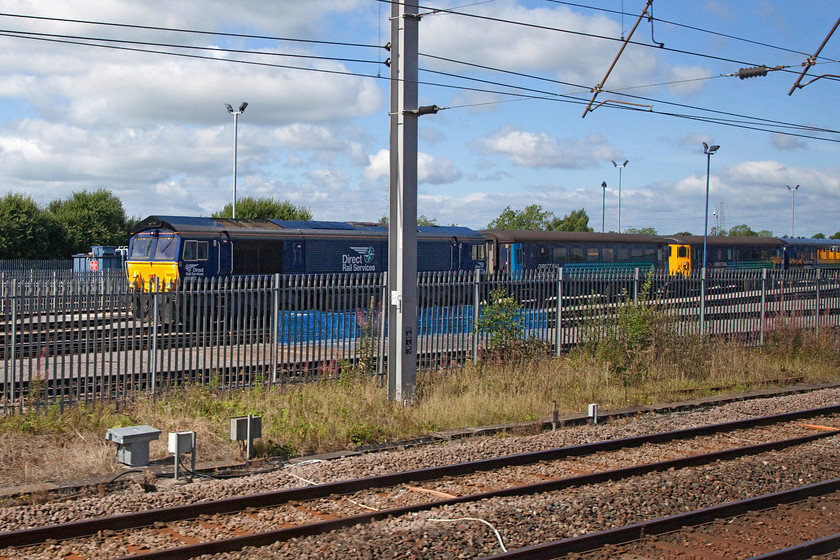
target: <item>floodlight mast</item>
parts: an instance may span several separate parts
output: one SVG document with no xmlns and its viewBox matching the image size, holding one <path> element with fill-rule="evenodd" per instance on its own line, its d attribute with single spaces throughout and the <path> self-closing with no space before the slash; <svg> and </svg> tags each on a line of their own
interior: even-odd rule
<svg viewBox="0 0 840 560">
<path fill-rule="evenodd" d="M 234 150 L 233 173 L 233 187 L 232 210 L 232 218 L 236 220 L 237 182 L 237 167 L 238 145 L 237 139 L 238 135 L 238 116 L 243 113 L 248 105 L 248 102 L 242 102 L 238 110 L 234 110 L 230 104 L 225 104 L 227 111 L 234 116 Z"/>
<path fill-rule="evenodd" d="M 606 182 L 602 180 L 601 186 L 603 190 L 602 201 L 602 233 L 606 232 L 605 231 L 605 193 L 607 186 Z"/>
<path fill-rule="evenodd" d="M 703 142 L 704 154 L 707 155 L 707 176 L 706 185 L 705 208 L 704 236 L 703 257 L 703 268 L 705 269 L 708 263 L 707 254 L 708 213 L 709 197 L 710 171 L 710 157 L 721 147 L 718 145 L 709 146 L 706 142 Z"/>
<path fill-rule="evenodd" d="M 612 162 L 614 166 L 618 168 L 619 173 L 618 188 L 618 220 L 617 233 L 621 233 L 621 184 L 622 168 L 626 167 L 630 160 L 626 160 L 620 165 L 613 160 Z"/>
<path fill-rule="evenodd" d="M 793 187 L 786 185 L 787 189 L 790 190 L 792 196 L 791 205 L 791 238 L 794 238 L 794 212 L 795 208 L 794 203 L 796 190 L 798 189 L 800 185 Z"/>
</svg>

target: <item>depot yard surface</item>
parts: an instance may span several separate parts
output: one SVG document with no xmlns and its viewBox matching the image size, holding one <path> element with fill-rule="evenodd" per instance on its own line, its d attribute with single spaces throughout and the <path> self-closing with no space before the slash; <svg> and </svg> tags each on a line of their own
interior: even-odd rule
<svg viewBox="0 0 840 560">
<path fill-rule="evenodd" d="M 796 383 L 816 383 L 840 380 L 840 331 L 824 329 L 817 333 L 787 326 L 768 333 L 764 348 L 743 348 L 740 344 L 686 337 L 647 337 L 643 344 L 586 346 L 557 358 L 533 350 L 501 356 L 492 354 L 479 364 L 418 374 L 417 401 L 406 406 L 389 402 L 380 380 L 346 371 L 327 381 L 219 392 L 211 386 L 189 386 L 174 388 L 158 398 L 141 396 L 126 405 L 107 402 L 48 408 L 34 408 L 0 417 L 0 485 L 7 486 L 120 474 L 126 468 L 117 462 L 116 448 L 103 437 L 110 427 L 146 424 L 162 430 L 164 436 L 150 445 L 151 460 L 172 459 L 167 449 L 166 432 L 195 430 L 199 463 L 237 461 L 243 459 L 236 443 L 229 441 L 229 418 L 249 414 L 262 416 L 262 439 L 256 440 L 257 457 L 304 455 L 350 449 L 373 444 L 421 438 L 437 431 L 466 427 L 534 422 L 550 418 L 555 401 L 560 415 L 585 413 L 588 403 L 598 403 L 601 410 L 685 400 L 706 395 L 736 393 L 764 387 Z"/>
</svg>

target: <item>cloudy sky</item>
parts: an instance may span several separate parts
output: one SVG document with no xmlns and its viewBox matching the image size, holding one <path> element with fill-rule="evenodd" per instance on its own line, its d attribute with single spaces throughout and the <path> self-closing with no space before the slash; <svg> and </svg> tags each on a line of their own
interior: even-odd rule
<svg viewBox="0 0 840 560">
<path fill-rule="evenodd" d="M 830 75 L 840 75 L 840 32 L 828 41 L 817 62 L 790 96 L 805 60 L 820 47 L 840 15 L 836 0 L 655 1 L 652 21 L 644 17 L 586 116 L 581 117 L 645 5 L 644 0 L 507 0 L 452 2 L 423 3 L 420 27 L 420 103 L 446 109 L 420 119 L 418 212 L 441 223 L 483 228 L 507 206 L 518 210 L 535 203 L 561 217 L 583 207 L 596 231 L 618 229 L 619 172 L 612 162 L 630 161 L 621 172 L 621 227 L 653 227 L 660 233 L 703 232 L 707 161 L 701 142 L 722 146 L 711 159 L 709 227 L 745 225 L 780 235 L 791 234 L 791 202 L 795 203 L 796 236 L 840 231 L 840 82 Z M 23 192 L 42 204 L 84 189 L 108 188 L 120 198 L 129 217 L 156 214 L 211 215 L 232 197 L 233 121 L 223 104 L 250 103 L 238 120 L 238 196 L 271 196 L 310 208 L 317 220 L 377 220 L 388 213 L 388 52 L 390 4 L 373 0 L 182 1 L 74 0 L 0 0 L 0 194 Z M 745 81 L 727 74 L 761 64 L 782 69 Z M 801 185 L 793 196 L 786 186 Z"/>
</svg>

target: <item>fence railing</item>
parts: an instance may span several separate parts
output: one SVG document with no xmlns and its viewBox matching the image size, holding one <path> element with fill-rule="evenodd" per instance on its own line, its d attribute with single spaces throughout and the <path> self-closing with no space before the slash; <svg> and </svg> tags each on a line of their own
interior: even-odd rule
<svg viewBox="0 0 840 560">
<path fill-rule="evenodd" d="M 184 382 L 209 383 L 228 388 L 248 387 L 258 383 L 282 383 L 336 376 L 349 367 L 374 375 L 387 371 L 388 309 L 383 304 L 387 290 L 384 274 L 244 277 L 185 281 L 179 291 L 141 294 L 132 293 L 120 271 L 94 274 L 46 273 L 0 275 L 3 370 L 0 374 L 0 407 L 18 409 L 34 403 L 63 403 L 99 399 L 123 399 L 138 391 L 152 391 Z M 840 321 L 840 274 L 835 270 L 744 270 L 708 271 L 686 278 L 638 270 L 621 271 L 601 270 L 565 274 L 561 271 L 532 271 L 514 276 L 459 272 L 421 274 L 418 280 L 417 367 L 434 368 L 479 358 L 491 334 L 476 327 L 497 289 L 516 301 L 521 336 L 540 340 L 559 354 L 580 343 L 595 317 L 603 324 L 614 322 L 621 305 L 653 305 L 672 318 L 674 331 L 683 335 L 727 336 L 754 345 L 763 344 L 765 333 L 781 321 L 806 328 L 836 327 Z"/>
<path fill-rule="evenodd" d="M 73 267 L 73 263 L 72 259 L 39 260 L 34 259 L 0 259 L 0 272 L 58 271 L 72 271 Z"/>
</svg>

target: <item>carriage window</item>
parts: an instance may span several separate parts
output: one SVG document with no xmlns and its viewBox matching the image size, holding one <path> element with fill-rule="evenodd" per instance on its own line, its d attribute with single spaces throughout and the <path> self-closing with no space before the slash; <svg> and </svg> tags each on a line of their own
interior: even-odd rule
<svg viewBox="0 0 840 560">
<path fill-rule="evenodd" d="M 600 261 L 600 253 L 598 247 L 588 247 L 587 250 L 587 262 L 596 263 Z"/>
<path fill-rule="evenodd" d="M 482 244 L 471 245 L 471 256 L 474 261 L 483 261 L 485 258 L 485 246 Z"/>
<path fill-rule="evenodd" d="M 571 261 L 574 262 L 584 262 L 584 256 L 583 249 L 578 247 L 574 247 L 576 248 L 572 248 Z"/>
<path fill-rule="evenodd" d="M 130 259 L 148 259 L 151 255 L 153 243 L 153 238 L 147 237 L 135 237 L 131 246 Z"/>
<path fill-rule="evenodd" d="M 193 240 L 189 241 L 185 241 L 184 246 L 183 257 L 185 261 L 206 260 L 208 259 L 209 250 L 208 249 L 208 241 L 198 241 Z"/>
<path fill-rule="evenodd" d="M 175 260 L 177 256 L 178 241 L 175 236 L 168 236 L 164 237 L 162 236 L 158 238 L 155 250 L 155 260 Z"/>
<path fill-rule="evenodd" d="M 637 260 L 641 258 L 643 254 L 642 248 L 640 247 L 632 247 L 630 250 L 630 254 L 633 259 L 633 260 Z"/>
<path fill-rule="evenodd" d="M 616 262 L 625 263 L 630 261 L 629 253 L 629 249 L 625 247 L 620 247 L 615 250 Z"/>
<path fill-rule="evenodd" d="M 569 258 L 568 253 L 568 249 L 564 247 L 557 247 L 553 249 L 554 255 L 554 262 L 559 263 L 563 263 L 568 262 Z"/>
<path fill-rule="evenodd" d="M 613 248 L 602 248 L 602 261 L 608 263 L 615 262 L 615 252 Z"/>
<path fill-rule="evenodd" d="M 645 253 L 645 262 L 656 262 L 656 254 L 657 248 L 653 247 L 646 247 L 644 251 Z"/>
</svg>

